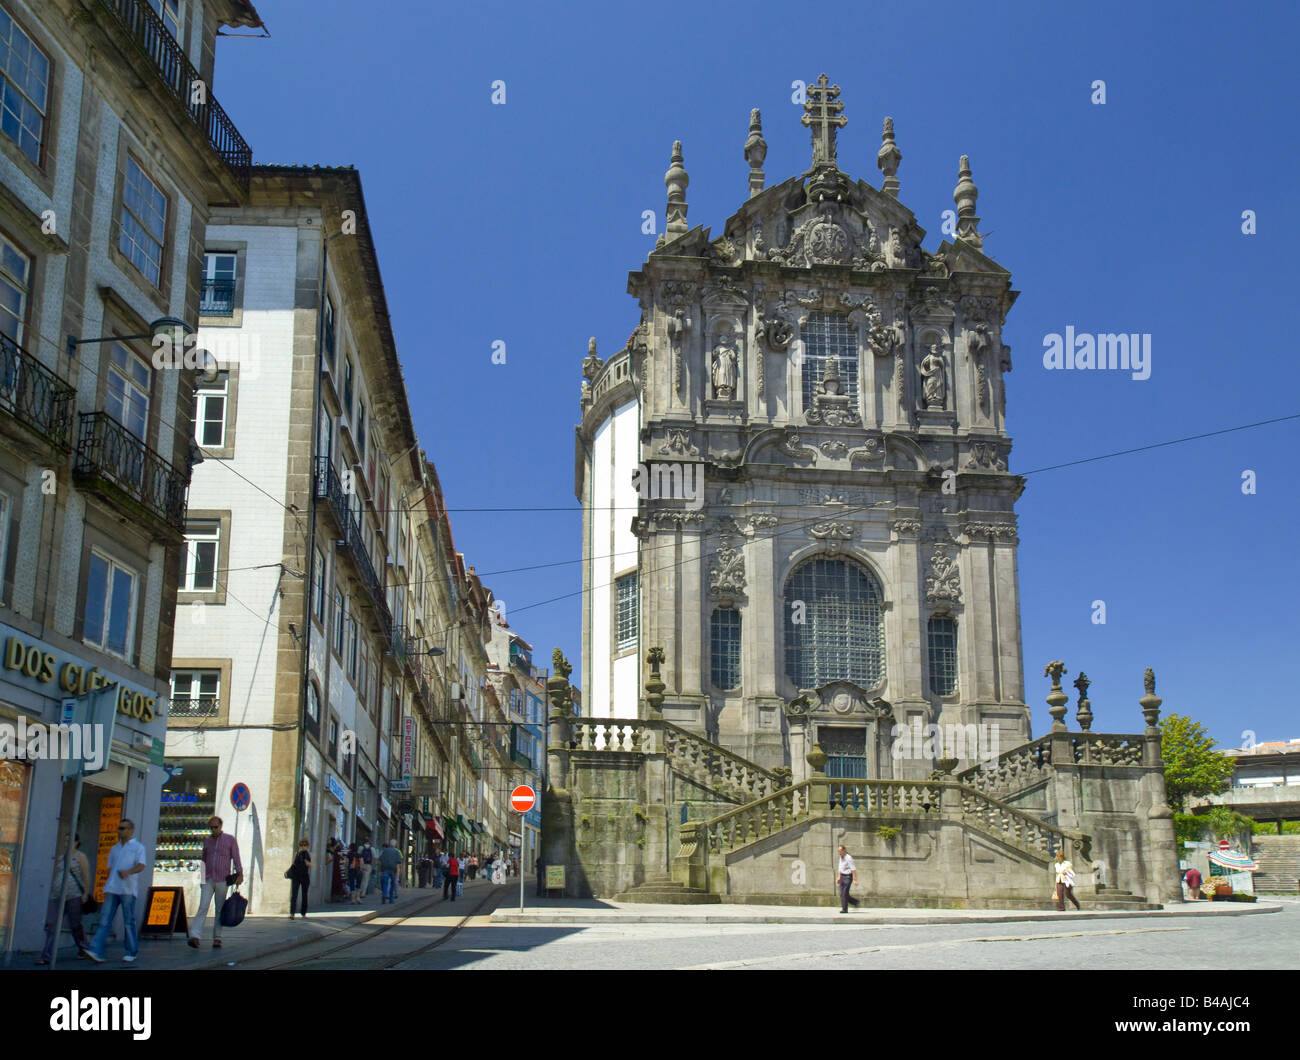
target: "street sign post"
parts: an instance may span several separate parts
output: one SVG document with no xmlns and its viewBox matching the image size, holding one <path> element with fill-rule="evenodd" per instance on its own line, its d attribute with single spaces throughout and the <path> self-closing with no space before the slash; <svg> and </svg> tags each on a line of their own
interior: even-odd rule
<svg viewBox="0 0 1300 1060">
<path fill-rule="evenodd" d="M 251 801 L 251 792 L 249 788 L 246 784 L 240 782 L 232 786 L 230 797 L 232 806 L 236 811 L 241 812 L 247 809 Z"/>
<path fill-rule="evenodd" d="M 536 793 L 530 786 L 521 784 L 514 788 L 510 795 L 511 806 L 513 810 L 521 815 L 520 832 L 519 872 L 520 888 L 520 913 L 524 908 L 524 868 L 523 823 L 522 816 L 532 809 L 536 802 Z"/>
<path fill-rule="evenodd" d="M 1225 852 L 1230 849 L 1230 844 L 1228 840 L 1224 839 L 1219 842 L 1218 847 L 1219 851 Z"/>
</svg>

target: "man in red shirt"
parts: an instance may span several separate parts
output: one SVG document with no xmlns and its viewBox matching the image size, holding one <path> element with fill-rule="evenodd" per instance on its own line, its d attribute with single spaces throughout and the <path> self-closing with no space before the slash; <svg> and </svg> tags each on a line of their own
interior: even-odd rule
<svg viewBox="0 0 1300 1060">
<path fill-rule="evenodd" d="M 215 909 L 213 937 L 213 948 L 220 948 L 222 928 L 221 917 L 233 868 L 233 881 L 236 887 L 243 883 L 242 864 L 238 846 L 234 836 L 222 832 L 223 820 L 214 815 L 209 821 L 210 835 L 204 839 L 202 851 L 203 879 L 198 907 L 190 922 L 189 947 L 198 948 L 209 905 L 215 896 Z"/>
<path fill-rule="evenodd" d="M 449 892 L 452 902 L 456 897 L 456 887 L 459 882 L 461 869 L 460 861 L 453 854 L 448 861 L 447 874 L 444 884 L 444 892 L 443 899 L 447 900 Z"/>
<path fill-rule="evenodd" d="M 1198 869 L 1192 867 L 1187 870 L 1184 879 L 1189 891 L 1189 900 L 1200 900 L 1201 897 L 1200 890 L 1203 880 L 1201 875 Z"/>
</svg>

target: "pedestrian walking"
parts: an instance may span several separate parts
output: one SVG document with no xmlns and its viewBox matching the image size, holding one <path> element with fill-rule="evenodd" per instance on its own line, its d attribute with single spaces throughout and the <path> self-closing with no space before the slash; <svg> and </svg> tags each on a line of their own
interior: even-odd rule
<svg viewBox="0 0 1300 1060">
<path fill-rule="evenodd" d="M 1201 888 L 1203 880 L 1202 875 L 1197 868 L 1191 867 L 1186 872 L 1184 878 L 1188 893 L 1188 899 L 1194 901 L 1201 899 Z"/>
<path fill-rule="evenodd" d="M 80 836 L 75 834 L 72 858 L 66 874 L 66 891 L 64 891 L 64 855 L 60 853 L 55 863 L 54 876 L 45 926 L 46 934 L 43 950 L 36 964 L 43 966 L 48 965 L 53 954 L 60 921 L 58 906 L 60 893 L 66 893 L 63 913 L 80 957 L 85 957 L 88 944 L 82 922 L 82 904 L 91 898 L 91 876 L 87 858 L 80 850 Z M 63 835 L 58 850 L 63 853 L 67 848 L 67 836 Z"/>
<path fill-rule="evenodd" d="M 310 870 L 312 862 L 308 838 L 302 838 L 299 842 L 297 851 L 286 876 L 291 882 L 290 905 L 290 919 L 293 919 L 295 906 L 301 898 L 300 916 L 306 918 L 308 910 L 308 895 L 310 884 Z"/>
<path fill-rule="evenodd" d="M 449 859 L 447 869 L 447 876 L 444 883 L 443 900 L 447 900 L 449 893 L 452 901 L 456 899 L 456 889 L 460 880 L 461 865 L 456 856 L 452 855 Z"/>
<path fill-rule="evenodd" d="M 1075 881 L 1075 875 L 1072 862 L 1066 858 L 1063 846 L 1057 850 L 1054 866 L 1055 875 L 1054 894 L 1057 911 L 1064 911 L 1067 897 L 1077 910 L 1081 909 L 1073 893 L 1073 888 Z"/>
<path fill-rule="evenodd" d="M 839 858 L 837 878 L 841 903 L 841 914 L 847 914 L 850 902 L 856 909 L 860 902 L 850 894 L 850 887 L 858 884 L 858 877 L 855 861 L 848 853 L 845 845 L 839 845 L 838 850 Z"/>
<path fill-rule="evenodd" d="M 361 859 L 358 845 L 354 842 L 349 844 L 346 855 L 347 861 L 347 881 L 348 899 L 351 904 L 360 904 Z"/>
<path fill-rule="evenodd" d="M 136 902 L 138 895 L 138 876 L 146 869 L 146 855 L 144 845 L 134 837 L 134 823 L 124 817 L 118 827 L 118 843 L 111 848 L 107 857 L 107 877 L 104 887 L 104 900 L 97 934 L 85 952 L 91 960 L 101 964 L 104 960 L 104 950 L 117 912 L 121 910 L 124 932 L 124 963 L 134 962 L 138 955 L 138 937 L 136 915 Z"/>
<path fill-rule="evenodd" d="M 379 859 L 381 872 L 381 904 L 395 902 L 397 891 L 397 873 L 403 859 L 396 847 L 396 840 L 390 839 L 387 844 L 381 851 Z"/>
<path fill-rule="evenodd" d="M 222 923 L 221 916 L 230 884 L 237 886 L 243 883 L 242 865 L 237 843 L 232 835 L 223 833 L 223 819 L 214 815 L 209 822 L 210 833 L 203 842 L 201 857 L 203 872 L 199 902 L 194 916 L 190 919 L 189 946 L 198 949 L 209 905 L 215 900 L 213 939 L 213 948 L 221 948 Z"/>
<path fill-rule="evenodd" d="M 342 901 L 348 896 L 346 846 L 336 837 L 330 840 L 329 855 L 331 866 L 331 901 Z"/>
<path fill-rule="evenodd" d="M 359 848 L 361 862 L 360 893 L 359 901 L 363 900 L 368 892 L 371 879 L 373 874 L 375 855 L 374 850 L 369 840 L 365 839 Z"/>
</svg>

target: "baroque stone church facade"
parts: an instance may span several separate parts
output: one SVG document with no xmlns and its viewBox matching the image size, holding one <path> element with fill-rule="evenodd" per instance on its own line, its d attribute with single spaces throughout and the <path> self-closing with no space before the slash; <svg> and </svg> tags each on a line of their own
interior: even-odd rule
<svg viewBox="0 0 1300 1060">
<path fill-rule="evenodd" d="M 803 122 L 812 132 L 809 171 L 768 188 L 762 167 L 767 149 L 757 109 L 744 146 L 750 195 L 716 235 L 687 221 L 687 174 L 678 142 L 667 175 L 666 230 L 627 288 L 640 304 L 640 321 L 623 350 L 603 361 L 593 340 L 586 359 L 576 446 L 576 493 L 584 504 L 583 687 L 590 716 L 634 719 L 652 715 L 643 690 L 647 648 L 663 647 L 661 717 L 769 770 L 790 769 L 795 781 L 808 777 L 807 756 L 816 743 L 831 758 L 830 777 L 925 778 L 939 757 L 973 763 L 975 746 L 951 746 L 951 734 L 978 733 L 982 751 L 1021 744 L 1031 737 L 1023 684 L 1014 505 L 1025 482 L 1008 471 L 1004 378 L 1012 363 L 1001 329 L 1015 298 L 1008 271 L 984 254 L 969 163 L 961 156 L 955 193 L 956 233 L 931 253 L 921 246 L 925 232 L 899 198 L 901 152 L 887 117 L 876 163 L 884 176 L 878 189 L 839 170 L 836 134 L 846 121 L 838 89 L 823 76 L 808 88 Z M 894 726 L 939 725 L 940 740 L 924 753 L 892 754 Z"/>
</svg>

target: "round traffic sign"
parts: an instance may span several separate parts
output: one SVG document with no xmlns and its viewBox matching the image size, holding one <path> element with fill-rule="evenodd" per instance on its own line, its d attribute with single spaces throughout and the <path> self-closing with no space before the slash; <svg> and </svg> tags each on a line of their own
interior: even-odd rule
<svg viewBox="0 0 1300 1060">
<path fill-rule="evenodd" d="M 1218 846 L 1220 851 L 1228 851 L 1230 848 L 1230 844 L 1228 840 L 1224 839 L 1219 842 Z"/>
<path fill-rule="evenodd" d="M 251 792 L 249 788 L 245 783 L 239 782 L 232 787 L 230 795 L 230 800 L 232 805 L 236 811 L 242 811 L 247 809 L 251 802 Z"/>
<path fill-rule="evenodd" d="M 513 810 L 520 813 L 524 813 L 532 809 L 536 801 L 536 794 L 530 786 L 520 785 L 511 792 L 511 805 Z"/>
</svg>

